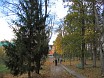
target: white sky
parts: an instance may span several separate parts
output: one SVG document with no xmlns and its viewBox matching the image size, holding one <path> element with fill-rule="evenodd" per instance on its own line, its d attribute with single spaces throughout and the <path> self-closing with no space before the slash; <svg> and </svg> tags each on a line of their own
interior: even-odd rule
<svg viewBox="0 0 104 78">
<path fill-rule="evenodd" d="M 0 18 L 0 41 L 2 41 L 2 40 L 11 40 L 12 38 L 14 38 L 13 34 L 14 35 L 11 28 L 9 27 L 8 23 L 6 21 L 4 18 Z M 51 0 L 56 2 L 56 5 L 55 6 L 52 6 L 51 11 L 53 14 L 56 14 L 56 16 L 57 16 L 56 19 L 53 21 L 58 20 L 64 18 L 65 15 L 67 14 L 67 12 L 63 5 L 62 5 L 62 0 Z M 53 33 L 51 40 L 51 39 L 49 44 L 52 45 L 54 40 L 56 39 L 57 36 L 57 33 Z M 56 27 L 57 25 L 54 24 Z M 1 13 L 0 13 L 1 16 Z M 58 18 L 57 17 L 58 17 Z"/>
<path fill-rule="evenodd" d="M 64 8 L 63 4 L 62 6 L 63 2 L 62 1 L 64 0 L 52 0 L 56 2 L 56 6 L 54 6 L 51 8 L 51 12 L 56 14 L 57 17 L 56 18 L 54 21 L 57 21 L 64 18 L 67 13 L 67 8 Z M 53 40 L 54 42 L 56 38 L 58 33 L 53 33 L 52 37 L 49 43 L 51 45 L 53 45 Z M 58 26 L 54 24 L 54 28 L 56 26 Z"/>
<path fill-rule="evenodd" d="M 10 41 L 12 39 L 14 34 L 13 34 L 12 30 L 9 26 L 7 22 L 4 20 L 6 19 L 0 18 L 0 41 L 5 40 L 9 40 Z"/>
</svg>

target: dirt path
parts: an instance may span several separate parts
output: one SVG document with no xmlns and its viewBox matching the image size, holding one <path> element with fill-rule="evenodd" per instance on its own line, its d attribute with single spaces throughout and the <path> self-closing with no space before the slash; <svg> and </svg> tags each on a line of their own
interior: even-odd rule
<svg viewBox="0 0 104 78">
<path fill-rule="evenodd" d="M 70 74 L 59 64 L 56 66 L 53 64 L 52 63 L 50 70 L 50 78 L 76 78 L 74 77 Z"/>
</svg>

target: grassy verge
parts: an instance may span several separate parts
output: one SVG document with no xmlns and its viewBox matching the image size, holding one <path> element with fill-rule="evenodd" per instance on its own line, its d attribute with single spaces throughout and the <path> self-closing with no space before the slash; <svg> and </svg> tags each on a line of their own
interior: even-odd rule
<svg viewBox="0 0 104 78">
<path fill-rule="evenodd" d="M 64 65 L 70 69 L 71 69 L 77 72 L 78 73 L 83 75 L 87 77 L 88 78 L 101 78 L 101 70 L 99 60 L 97 63 L 97 67 L 93 68 L 92 66 L 92 62 L 91 61 L 87 61 L 87 64 L 85 65 L 85 69 L 81 69 L 76 66 L 79 62 L 80 61 L 72 61 L 71 66 L 69 62 L 70 61 L 65 61 L 67 62 L 63 62 Z"/>
<path fill-rule="evenodd" d="M 0 64 L 0 73 L 9 73 L 9 71 L 5 65 L 4 64 Z"/>
</svg>

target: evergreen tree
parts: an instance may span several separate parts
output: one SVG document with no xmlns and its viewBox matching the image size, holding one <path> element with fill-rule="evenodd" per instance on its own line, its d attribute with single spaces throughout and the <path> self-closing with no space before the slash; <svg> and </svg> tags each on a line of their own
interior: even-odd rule
<svg viewBox="0 0 104 78">
<path fill-rule="evenodd" d="M 42 58 L 48 54 L 48 47 L 49 37 L 48 39 L 49 29 L 48 31 L 46 23 L 47 13 L 47 0 L 18 0 L 15 4 L 17 5 L 14 5 L 14 3 L 9 3 L 8 1 L 8 4 L 12 4 L 13 8 L 14 7 L 12 11 L 18 16 L 17 20 L 13 20 L 13 22 L 16 27 L 13 27 L 13 30 L 15 34 L 16 38 L 14 39 L 13 44 L 7 41 L 8 45 L 4 45 L 6 52 L 5 52 L 8 58 L 6 61 L 6 66 L 10 69 L 12 74 L 15 75 L 20 75 L 24 73 L 28 72 L 28 78 L 31 78 L 31 72 L 36 71 L 37 74 L 39 74 L 39 72 L 41 65 Z"/>
</svg>

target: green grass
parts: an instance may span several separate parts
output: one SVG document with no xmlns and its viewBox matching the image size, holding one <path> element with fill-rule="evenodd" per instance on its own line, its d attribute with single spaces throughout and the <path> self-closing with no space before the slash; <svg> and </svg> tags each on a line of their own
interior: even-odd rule
<svg viewBox="0 0 104 78">
<path fill-rule="evenodd" d="M 8 69 L 4 64 L 0 64 L 0 73 L 9 73 L 9 70 Z"/>
</svg>

